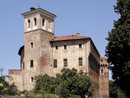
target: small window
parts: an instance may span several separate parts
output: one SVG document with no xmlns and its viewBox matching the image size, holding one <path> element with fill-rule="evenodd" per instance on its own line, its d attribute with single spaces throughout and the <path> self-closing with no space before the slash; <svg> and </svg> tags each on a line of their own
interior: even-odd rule
<svg viewBox="0 0 130 98">
<path fill-rule="evenodd" d="M 103 60 L 100 61 L 103 62 Z"/>
<path fill-rule="evenodd" d="M 58 46 L 55 46 L 55 49 L 58 50 Z"/>
<path fill-rule="evenodd" d="M 35 66 L 33 64 L 33 60 L 30 60 L 30 67 L 31 67 Z"/>
<path fill-rule="evenodd" d="M 82 63 L 82 58 L 79 58 L 79 66 L 80 66 L 84 65 Z"/>
<path fill-rule="evenodd" d="M 42 26 L 45 26 L 45 20 L 46 19 L 42 18 Z"/>
<path fill-rule="evenodd" d="M 34 18 L 34 26 L 38 25 L 37 24 L 37 20 L 38 19 Z"/>
<path fill-rule="evenodd" d="M 29 19 L 28 22 L 28 28 L 30 28 L 31 24 Z"/>
<path fill-rule="evenodd" d="M 104 73 L 104 70 L 102 68 L 101 70 L 101 75 L 105 74 Z"/>
<path fill-rule="evenodd" d="M 33 48 L 33 42 L 31 42 L 31 48 Z"/>
<path fill-rule="evenodd" d="M 80 48 L 82 48 L 82 44 L 80 42 L 79 47 Z"/>
<path fill-rule="evenodd" d="M 31 83 L 35 80 L 33 79 L 35 78 L 31 77 Z"/>
<path fill-rule="evenodd" d="M 23 70 L 25 68 L 24 65 L 24 61 L 23 64 Z"/>
<path fill-rule="evenodd" d="M 67 67 L 68 66 L 67 61 L 67 59 L 64 59 L 64 67 Z"/>
<path fill-rule="evenodd" d="M 67 49 L 67 45 L 64 45 L 64 49 Z"/>
<path fill-rule="evenodd" d="M 54 59 L 54 68 L 57 68 L 57 59 Z"/>
</svg>

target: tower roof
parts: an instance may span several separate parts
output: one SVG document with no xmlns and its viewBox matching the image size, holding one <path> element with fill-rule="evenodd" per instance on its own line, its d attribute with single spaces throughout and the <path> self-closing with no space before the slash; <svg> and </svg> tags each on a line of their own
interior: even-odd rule
<svg viewBox="0 0 130 98">
<path fill-rule="evenodd" d="M 37 13 L 42 14 L 46 16 L 48 16 L 52 18 L 55 18 L 56 16 L 56 15 L 41 8 L 39 8 L 35 9 L 34 7 L 29 8 L 32 10 L 21 14 L 24 16 L 28 16 L 28 15 Z"/>
</svg>

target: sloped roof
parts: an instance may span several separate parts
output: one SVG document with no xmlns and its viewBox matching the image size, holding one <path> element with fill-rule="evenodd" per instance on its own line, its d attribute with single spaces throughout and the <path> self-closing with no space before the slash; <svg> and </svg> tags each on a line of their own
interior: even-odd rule
<svg viewBox="0 0 130 98">
<path fill-rule="evenodd" d="M 106 60 L 108 58 L 102 57 L 99 58 L 102 60 Z"/>
<path fill-rule="evenodd" d="M 88 39 L 89 37 L 82 36 L 76 35 L 67 35 L 69 36 L 65 36 L 53 37 L 55 38 L 50 41 L 59 41 L 66 40 L 70 40 L 83 39 Z"/>
</svg>

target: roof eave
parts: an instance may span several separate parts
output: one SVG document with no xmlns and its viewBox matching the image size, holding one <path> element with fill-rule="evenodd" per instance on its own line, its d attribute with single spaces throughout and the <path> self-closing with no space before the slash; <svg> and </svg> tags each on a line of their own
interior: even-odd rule
<svg viewBox="0 0 130 98">
<path fill-rule="evenodd" d="M 36 9 L 32 11 L 30 11 L 20 14 L 24 16 L 25 16 L 38 12 L 42 12 L 52 17 L 52 18 L 56 18 L 56 15 L 49 12 L 40 8 Z"/>
</svg>

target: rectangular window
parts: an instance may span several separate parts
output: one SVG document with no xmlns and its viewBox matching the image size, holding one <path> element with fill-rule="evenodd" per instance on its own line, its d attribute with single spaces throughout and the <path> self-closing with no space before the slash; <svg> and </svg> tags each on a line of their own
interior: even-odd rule
<svg viewBox="0 0 130 98">
<path fill-rule="evenodd" d="M 55 46 L 55 49 L 58 50 L 58 46 Z"/>
<path fill-rule="evenodd" d="M 34 18 L 34 26 L 38 25 L 37 24 L 37 20 L 38 19 Z"/>
<path fill-rule="evenodd" d="M 31 42 L 31 48 L 33 48 L 33 42 Z"/>
<path fill-rule="evenodd" d="M 64 67 L 67 67 L 68 66 L 67 61 L 67 59 L 64 59 Z"/>
<path fill-rule="evenodd" d="M 45 20 L 46 19 L 42 18 L 42 26 L 46 25 L 45 24 Z"/>
<path fill-rule="evenodd" d="M 82 58 L 79 58 L 79 66 L 80 66 L 84 65 L 81 63 L 83 63 Z"/>
<path fill-rule="evenodd" d="M 31 83 L 32 83 L 34 79 L 33 78 L 32 76 L 31 78 Z"/>
<path fill-rule="evenodd" d="M 30 28 L 31 24 L 29 19 L 28 22 L 28 28 Z"/>
<path fill-rule="evenodd" d="M 57 68 L 57 59 L 54 59 L 54 68 Z"/>
<path fill-rule="evenodd" d="M 33 67 L 33 60 L 30 60 L 30 67 Z"/>
<path fill-rule="evenodd" d="M 64 45 L 64 49 L 67 49 L 67 45 Z"/>
<path fill-rule="evenodd" d="M 82 48 L 82 44 L 80 42 L 79 47 L 80 48 Z"/>
</svg>

